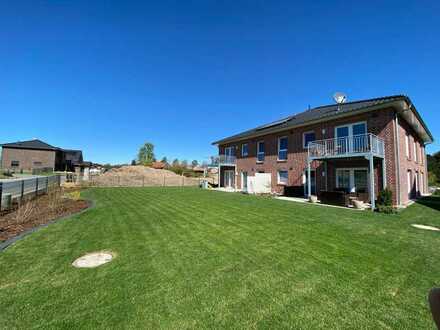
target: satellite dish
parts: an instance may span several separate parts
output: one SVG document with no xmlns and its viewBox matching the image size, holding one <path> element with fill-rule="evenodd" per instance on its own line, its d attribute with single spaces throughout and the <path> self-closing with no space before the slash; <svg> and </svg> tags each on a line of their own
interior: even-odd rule
<svg viewBox="0 0 440 330">
<path fill-rule="evenodd" d="M 346 102 L 347 98 L 346 94 L 340 92 L 336 92 L 333 96 L 334 99 L 336 103 L 341 104 Z"/>
</svg>

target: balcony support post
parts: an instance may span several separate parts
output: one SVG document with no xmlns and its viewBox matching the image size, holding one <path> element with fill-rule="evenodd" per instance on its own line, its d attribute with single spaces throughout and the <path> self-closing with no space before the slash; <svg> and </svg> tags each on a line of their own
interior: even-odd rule
<svg viewBox="0 0 440 330">
<path fill-rule="evenodd" d="M 374 173 L 374 160 L 372 152 L 369 157 L 369 164 L 370 184 L 370 198 L 371 208 L 374 212 L 375 208 L 375 192 Z"/>
<path fill-rule="evenodd" d="M 308 157 L 307 164 L 307 184 L 308 198 L 312 197 L 311 196 L 311 161 Z"/>
<path fill-rule="evenodd" d="M 218 188 L 221 188 L 221 166 L 219 162 L 218 169 Z"/>
<path fill-rule="evenodd" d="M 387 188 L 387 182 L 386 167 L 386 163 L 385 158 L 382 158 L 382 171 L 383 185 L 383 189 Z"/>
</svg>

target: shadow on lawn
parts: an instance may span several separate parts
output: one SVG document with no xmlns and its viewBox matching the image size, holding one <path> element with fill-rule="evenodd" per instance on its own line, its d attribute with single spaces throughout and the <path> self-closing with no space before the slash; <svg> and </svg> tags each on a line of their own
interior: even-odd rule
<svg viewBox="0 0 440 330">
<path fill-rule="evenodd" d="M 428 196 L 426 197 L 420 198 L 420 199 L 416 201 L 416 203 L 429 207 L 438 211 L 440 211 L 440 196 Z"/>
</svg>

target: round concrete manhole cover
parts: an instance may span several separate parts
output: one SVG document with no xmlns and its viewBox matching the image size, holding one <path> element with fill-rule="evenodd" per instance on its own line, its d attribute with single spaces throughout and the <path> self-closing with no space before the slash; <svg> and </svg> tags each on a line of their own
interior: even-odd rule
<svg viewBox="0 0 440 330">
<path fill-rule="evenodd" d="M 97 267 L 109 262 L 113 259 L 113 254 L 109 252 L 93 252 L 85 255 L 76 259 L 72 264 L 74 267 L 79 268 L 92 268 Z"/>
<path fill-rule="evenodd" d="M 410 225 L 412 226 L 419 229 L 435 231 L 440 231 L 440 228 L 426 225 L 414 224 Z"/>
</svg>

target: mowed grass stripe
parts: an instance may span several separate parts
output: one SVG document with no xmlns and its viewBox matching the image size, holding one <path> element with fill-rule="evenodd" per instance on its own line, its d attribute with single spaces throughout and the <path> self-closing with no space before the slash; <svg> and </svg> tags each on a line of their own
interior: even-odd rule
<svg viewBox="0 0 440 330">
<path fill-rule="evenodd" d="M 409 228 L 410 218 L 424 212 L 430 224 L 440 223 L 437 209 L 418 204 L 400 214 L 392 217 L 291 203 L 271 199 L 182 188 L 105 188 L 89 190 L 85 195 L 96 200 L 96 208 L 82 215 L 34 234 L 0 255 L 0 267 L 9 269 L 0 280 L 0 307 L 8 312 L 0 317 L 0 322 L 10 327 L 105 328 L 303 328 L 430 328 L 432 323 L 426 304 L 426 292 L 436 281 L 439 270 L 432 253 L 438 248 L 438 237 L 428 233 L 424 235 Z M 73 258 L 92 249 L 112 249 L 119 255 L 112 263 L 93 270 L 76 270 L 69 266 Z"/>
</svg>

